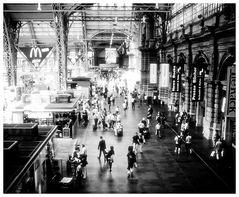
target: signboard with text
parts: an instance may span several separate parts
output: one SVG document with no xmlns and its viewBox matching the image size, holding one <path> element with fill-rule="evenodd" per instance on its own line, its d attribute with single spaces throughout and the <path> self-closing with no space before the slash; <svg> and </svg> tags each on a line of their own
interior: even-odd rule
<svg viewBox="0 0 239 197">
<path fill-rule="evenodd" d="M 235 117 L 236 111 L 236 78 L 235 67 L 230 67 L 228 68 L 227 85 L 227 96 L 226 115 L 231 117 Z"/>
<path fill-rule="evenodd" d="M 173 65 L 172 78 L 172 92 L 181 92 L 181 67 L 177 67 L 177 65 L 175 64 Z"/>
<path fill-rule="evenodd" d="M 33 64 L 35 68 L 39 68 L 39 67 L 42 62 L 46 57 L 49 53 L 51 51 L 52 47 L 43 47 L 45 48 L 41 47 L 20 47 L 20 49 L 29 61 Z"/>
<path fill-rule="evenodd" d="M 193 67 L 192 80 L 192 101 L 203 101 L 204 93 L 204 77 L 205 73 L 203 68 L 199 69 L 197 67 Z"/>
</svg>

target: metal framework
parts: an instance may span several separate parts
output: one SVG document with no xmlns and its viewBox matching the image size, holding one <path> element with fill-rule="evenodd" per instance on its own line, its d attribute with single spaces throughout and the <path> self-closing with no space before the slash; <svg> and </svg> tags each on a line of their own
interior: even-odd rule
<svg viewBox="0 0 239 197">
<path fill-rule="evenodd" d="M 84 68 L 87 69 L 88 56 L 87 53 L 87 39 L 86 41 L 87 33 L 87 28 L 86 24 L 87 26 L 86 19 L 86 14 L 87 13 L 83 12 L 81 14 L 82 27 L 83 33 L 83 42 L 82 46 L 81 44 L 83 53 L 81 58 Z"/>
<path fill-rule="evenodd" d="M 31 35 L 32 39 L 32 44 L 34 47 L 37 46 L 37 41 L 36 37 L 35 32 L 32 21 L 29 21 L 28 23 Z"/>
<path fill-rule="evenodd" d="M 12 60 L 11 47 L 10 40 L 9 36 L 8 29 L 5 19 L 5 18 L 3 19 L 4 25 L 4 49 L 5 63 L 7 71 L 8 86 L 14 85 L 13 84 L 13 78 L 15 77 L 13 77 Z"/>
<path fill-rule="evenodd" d="M 56 34 L 56 56 L 58 67 L 58 84 L 59 90 L 63 90 L 66 89 L 67 68 L 67 45 L 66 45 L 68 34 L 68 27 L 67 29 L 68 22 L 65 17 L 63 12 L 58 12 L 59 8 L 60 10 L 60 5 L 58 4 L 54 4 L 53 7 L 55 11 L 54 14 L 54 26 Z"/>
<path fill-rule="evenodd" d="M 115 17 L 117 16 L 117 21 L 120 22 L 125 22 L 136 21 L 140 21 L 143 19 L 133 16 L 120 16 L 116 15 L 116 16 L 98 15 L 94 16 L 90 15 L 92 16 L 85 16 L 84 19 L 86 21 L 98 21 L 111 22 L 115 21 Z M 81 16 L 72 16 L 68 19 L 71 21 L 82 21 L 83 19 L 83 17 Z"/>
<path fill-rule="evenodd" d="M 16 86 L 17 84 L 17 53 L 15 47 L 15 43 L 17 43 L 18 42 L 19 32 L 20 27 L 18 26 L 21 26 L 21 23 L 16 23 L 11 25 L 7 24 L 5 17 L 3 17 L 4 29 L 4 55 L 5 65 L 7 70 L 7 74 L 8 86 Z"/>
</svg>

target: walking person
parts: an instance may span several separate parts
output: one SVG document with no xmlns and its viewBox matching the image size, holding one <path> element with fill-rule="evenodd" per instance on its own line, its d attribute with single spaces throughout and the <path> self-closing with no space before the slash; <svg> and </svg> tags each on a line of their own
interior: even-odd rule
<svg viewBox="0 0 239 197">
<path fill-rule="evenodd" d="M 126 101 L 125 103 L 124 101 L 122 105 L 123 107 L 124 113 L 126 113 L 127 107 Z"/>
<path fill-rule="evenodd" d="M 102 111 L 101 116 L 101 118 L 103 130 L 105 130 L 105 129 L 107 126 L 105 119 L 106 119 L 106 115 L 105 115 L 104 111 Z"/>
<path fill-rule="evenodd" d="M 160 114 L 160 112 L 158 112 L 155 119 L 156 119 L 157 123 L 160 123 L 161 119 Z"/>
<path fill-rule="evenodd" d="M 138 137 L 139 135 L 139 141 L 138 139 L 139 145 L 139 152 L 142 153 L 143 153 L 142 149 L 144 142 L 145 144 L 145 139 L 143 134 L 139 133 Z"/>
<path fill-rule="evenodd" d="M 98 122 L 99 118 L 98 116 L 98 112 L 94 112 L 96 113 L 93 113 L 93 117 L 94 121 L 93 130 L 96 130 L 98 126 Z"/>
<path fill-rule="evenodd" d="M 129 146 L 128 149 L 127 160 L 128 158 L 128 168 L 127 166 L 128 174 L 128 178 L 131 177 L 133 177 L 134 166 L 135 168 L 137 165 L 136 160 L 136 156 L 133 150 L 133 146 Z"/>
<path fill-rule="evenodd" d="M 136 133 L 133 137 L 133 150 L 136 155 L 138 151 L 139 139 L 138 132 L 136 132 Z"/>
<path fill-rule="evenodd" d="M 111 173 L 112 169 L 112 164 L 114 161 L 114 156 L 115 152 L 114 151 L 114 147 L 112 146 L 110 146 L 110 150 L 106 153 L 106 160 L 109 165 L 110 171 Z"/>
<path fill-rule="evenodd" d="M 179 155 L 181 150 L 181 147 L 182 139 L 180 135 L 176 135 L 174 139 L 175 143 L 175 153 Z"/>
<path fill-rule="evenodd" d="M 158 122 L 155 127 L 155 134 L 158 138 L 162 138 L 161 133 L 161 126 L 160 122 Z"/>
<path fill-rule="evenodd" d="M 138 125 L 139 133 L 143 134 L 145 127 L 144 123 L 141 121 L 140 121 Z"/>
<path fill-rule="evenodd" d="M 106 145 L 105 141 L 102 136 L 100 136 L 100 140 L 98 146 L 99 154 L 98 159 L 102 158 L 101 157 L 101 156 L 102 151 L 104 156 L 106 152 L 106 150 L 105 152 L 106 146 Z"/>
<path fill-rule="evenodd" d="M 217 143 L 216 141 L 215 148 L 216 158 L 217 160 L 221 159 L 221 158 L 223 155 L 223 145 L 221 139 L 222 138 L 218 138 Z"/>
<path fill-rule="evenodd" d="M 180 134 L 183 139 L 184 139 L 188 130 L 188 122 L 187 124 L 186 120 L 183 120 L 181 124 L 181 134 Z"/>
<path fill-rule="evenodd" d="M 188 132 L 185 140 L 186 144 L 185 145 L 187 153 L 192 154 L 192 150 L 191 145 L 192 137 Z"/>
</svg>

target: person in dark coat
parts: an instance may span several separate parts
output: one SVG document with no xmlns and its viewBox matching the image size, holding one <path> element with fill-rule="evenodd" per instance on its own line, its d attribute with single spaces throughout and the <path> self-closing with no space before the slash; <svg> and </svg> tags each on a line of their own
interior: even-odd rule
<svg viewBox="0 0 239 197">
<path fill-rule="evenodd" d="M 106 152 L 106 150 L 105 152 L 106 146 L 106 145 L 105 141 L 101 135 L 100 140 L 98 146 L 99 154 L 98 159 L 102 158 L 101 157 L 101 156 L 102 151 L 104 156 Z"/>
<path fill-rule="evenodd" d="M 110 146 L 110 150 L 106 153 L 106 157 L 107 163 L 108 163 L 110 168 L 110 173 L 112 170 L 112 164 L 114 161 L 114 156 L 115 152 L 114 151 L 114 147 L 112 146 Z"/>
<path fill-rule="evenodd" d="M 133 177 L 133 173 L 134 167 L 138 166 L 137 165 L 136 160 L 136 156 L 133 150 L 133 146 L 129 146 L 128 149 L 127 160 L 128 158 L 128 168 L 127 166 L 128 172 L 128 177 L 131 177 L 129 176 Z"/>
</svg>

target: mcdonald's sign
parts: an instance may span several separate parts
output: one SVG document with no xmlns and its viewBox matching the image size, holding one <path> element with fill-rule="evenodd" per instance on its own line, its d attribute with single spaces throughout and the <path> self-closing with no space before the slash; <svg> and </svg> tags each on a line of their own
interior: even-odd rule
<svg viewBox="0 0 239 197">
<path fill-rule="evenodd" d="M 30 58 L 42 58 L 42 54 L 40 48 L 38 47 L 33 47 L 30 52 Z M 38 55 L 39 53 L 39 57 Z"/>
<path fill-rule="evenodd" d="M 41 63 L 49 53 L 52 48 L 53 47 L 43 47 L 45 48 L 39 47 L 20 47 L 20 49 L 26 57 L 36 68 L 40 66 Z"/>
</svg>

